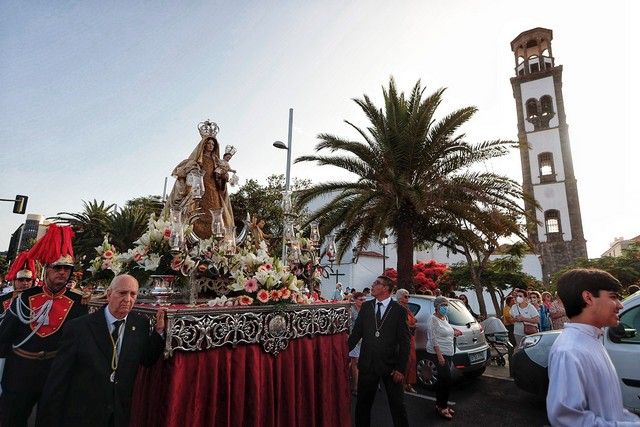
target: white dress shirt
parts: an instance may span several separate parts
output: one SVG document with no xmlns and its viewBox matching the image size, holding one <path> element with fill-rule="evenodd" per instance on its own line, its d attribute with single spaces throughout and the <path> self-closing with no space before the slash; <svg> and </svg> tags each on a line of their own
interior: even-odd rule
<svg viewBox="0 0 640 427">
<path fill-rule="evenodd" d="M 640 419 L 623 408 L 621 391 L 618 376 L 609 356 L 600 339 L 603 330 L 590 325 L 578 323 L 566 323 L 563 331 L 553 344 L 549 357 L 549 376 L 550 382 L 546 401 L 548 418 L 552 426 L 590 426 L 640 426 Z"/>
<path fill-rule="evenodd" d="M 391 298 L 390 296 L 384 300 L 380 301 L 376 299 L 374 305 L 374 312 L 377 313 L 378 305 L 378 303 L 382 303 L 382 305 L 380 308 L 381 314 L 381 318 L 383 318 L 385 314 L 389 304 L 391 302 Z"/>
<path fill-rule="evenodd" d="M 122 343 L 123 333 L 125 329 L 126 321 L 126 316 L 122 319 L 118 319 L 111 314 L 107 306 L 104 308 L 105 316 L 108 328 L 109 334 L 112 335 L 114 330 L 114 326 L 113 323 L 118 320 L 122 320 L 124 321 L 120 326 L 118 337 L 117 348 L 117 353 L 119 354 L 121 349 Z"/>
</svg>

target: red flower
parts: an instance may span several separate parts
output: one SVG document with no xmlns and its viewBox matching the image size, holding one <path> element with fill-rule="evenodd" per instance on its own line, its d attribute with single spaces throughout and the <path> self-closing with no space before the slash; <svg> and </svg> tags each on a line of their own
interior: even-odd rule
<svg viewBox="0 0 640 427">
<path fill-rule="evenodd" d="M 286 288 L 281 291 L 281 295 L 282 299 L 289 299 L 291 296 L 292 295 L 290 290 L 287 288 Z"/>
<path fill-rule="evenodd" d="M 259 290 L 256 296 L 259 302 L 263 303 L 267 303 L 269 300 L 269 292 L 263 289 L 262 289 L 260 290 Z"/>
<path fill-rule="evenodd" d="M 253 299 L 250 297 L 246 295 L 243 295 L 239 297 L 238 300 L 239 305 L 246 306 L 250 305 L 253 303 Z"/>
<path fill-rule="evenodd" d="M 272 290 L 270 294 L 270 296 L 271 300 L 275 301 L 279 301 L 280 300 L 282 296 L 282 292 L 279 290 Z"/>
<path fill-rule="evenodd" d="M 165 238 L 169 238 L 171 235 L 171 229 L 167 228 L 166 228 L 163 233 L 163 235 Z"/>
</svg>

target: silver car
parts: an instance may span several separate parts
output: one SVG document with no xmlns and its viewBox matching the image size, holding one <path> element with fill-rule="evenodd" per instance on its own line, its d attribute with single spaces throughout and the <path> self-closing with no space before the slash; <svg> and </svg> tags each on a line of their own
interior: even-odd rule
<svg viewBox="0 0 640 427">
<path fill-rule="evenodd" d="M 460 300 L 454 299 L 448 299 L 449 303 L 448 319 L 452 327 L 462 333 L 454 338 L 454 349 L 452 373 L 453 376 L 460 374 L 471 377 L 477 377 L 482 375 L 490 358 L 490 349 L 485 338 L 482 326 L 475 319 Z M 427 324 L 434 311 L 433 302 L 436 296 L 418 295 L 411 295 L 408 305 L 417 320 L 416 341 L 417 373 L 418 381 L 422 384 L 429 387 L 434 385 L 437 380 L 437 369 L 433 362 L 427 358 L 426 346 L 427 340 Z"/>
</svg>

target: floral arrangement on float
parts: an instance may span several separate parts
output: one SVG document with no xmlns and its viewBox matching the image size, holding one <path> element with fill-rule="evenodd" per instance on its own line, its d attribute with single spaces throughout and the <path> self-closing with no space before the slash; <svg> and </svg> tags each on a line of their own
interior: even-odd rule
<svg viewBox="0 0 640 427">
<path fill-rule="evenodd" d="M 91 282 L 97 286 L 97 290 L 101 291 L 105 290 L 111 279 L 122 271 L 122 261 L 120 257 L 121 256 L 113 245 L 109 243 L 108 235 L 106 235 L 101 245 L 96 247 L 97 256 L 90 261 L 90 265 L 87 269 L 91 274 Z"/>
<path fill-rule="evenodd" d="M 170 299 L 178 295 L 189 293 L 189 304 L 194 305 L 201 303 L 210 306 L 254 306 L 280 304 L 308 304 L 314 301 L 308 297 L 307 286 L 320 278 L 322 271 L 317 268 L 312 241 L 297 237 L 288 240 L 287 263 L 271 255 L 264 239 L 256 246 L 248 242 L 243 245 L 236 245 L 235 227 L 230 227 L 223 232 L 218 228 L 211 238 L 188 243 L 184 236 L 192 236 L 191 227 L 184 225 L 180 220 L 156 219 L 153 214 L 149 219 L 147 229 L 127 252 L 118 253 L 106 235 L 102 244 L 96 248 L 97 255 L 88 269 L 92 274 L 90 281 L 104 286 L 115 274 L 126 273 L 135 277 L 141 285 L 142 301 L 147 293 L 155 298 L 155 303 L 161 305 L 168 304 Z M 203 301 L 194 285 L 198 280 L 206 279 L 222 281 L 223 287 L 214 296 Z"/>
</svg>

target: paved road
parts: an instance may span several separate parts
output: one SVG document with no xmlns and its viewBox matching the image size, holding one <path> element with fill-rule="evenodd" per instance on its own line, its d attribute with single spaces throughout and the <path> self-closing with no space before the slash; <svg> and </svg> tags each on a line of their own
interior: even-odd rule
<svg viewBox="0 0 640 427">
<path fill-rule="evenodd" d="M 446 425 L 491 427 L 496 426 L 543 426 L 547 425 L 545 402 L 517 388 L 512 380 L 486 375 L 474 380 L 462 379 L 453 386 L 450 399 L 456 412 L 453 422 L 442 419 L 435 412 L 435 401 L 433 392 L 423 389 L 418 389 L 418 394 L 405 393 L 405 400 L 407 407 L 410 426 L 442 426 Z M 384 427 L 393 426 L 387 404 L 385 392 L 379 391 L 376 398 L 372 415 L 372 427 Z M 354 416 L 355 403 L 355 398 L 352 403 L 352 421 Z"/>
</svg>

